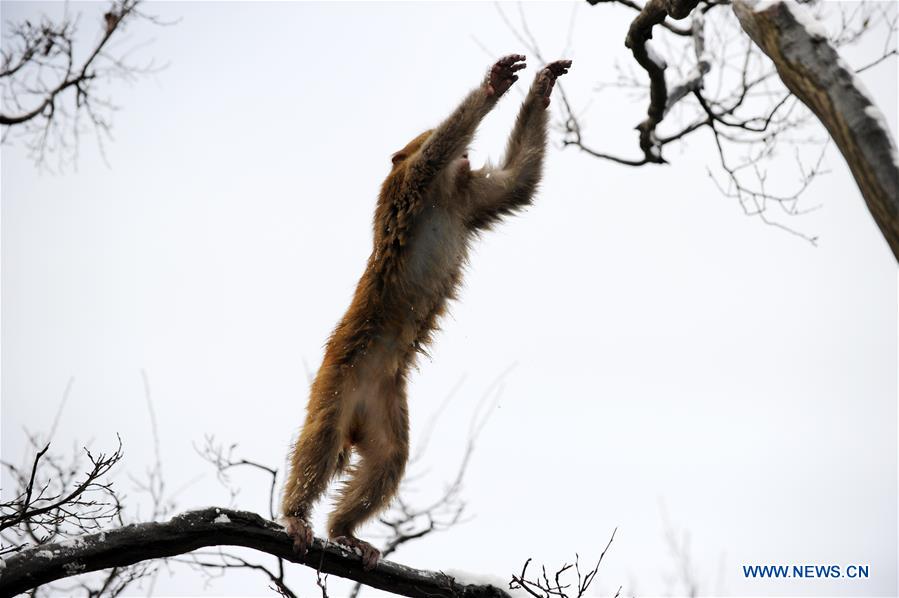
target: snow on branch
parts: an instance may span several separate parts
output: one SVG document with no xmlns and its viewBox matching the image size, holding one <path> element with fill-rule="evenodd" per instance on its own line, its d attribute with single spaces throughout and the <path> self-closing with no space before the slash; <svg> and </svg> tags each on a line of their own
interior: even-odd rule
<svg viewBox="0 0 899 598">
<path fill-rule="evenodd" d="M 674 25 L 676 17 L 687 12 L 693 0 L 652 0 L 640 5 L 633 0 L 587 0 L 592 5 L 620 5 L 639 13 L 629 27 L 627 44 L 633 56 L 615 66 L 617 78 L 599 83 L 594 89 L 599 93 L 614 88 L 640 102 L 649 94 L 647 116 L 638 126 L 640 154 L 630 157 L 599 149 L 588 139 L 588 113 L 595 100 L 580 102 L 572 95 L 556 105 L 562 113 L 556 128 L 562 132 L 562 147 L 574 147 L 593 157 L 636 168 L 670 161 L 669 145 L 681 148 L 682 153 L 697 153 L 692 143 L 710 142 L 716 164 L 708 166 L 708 175 L 723 197 L 735 199 L 744 214 L 815 244 L 818 236 L 794 225 L 801 217 L 822 207 L 823 201 L 809 205 L 806 194 L 815 180 L 829 171 L 825 158 L 830 139 L 828 131 L 806 126 L 817 117 L 780 79 L 780 74 L 762 48 L 746 34 L 728 0 L 700 0 L 694 5 L 686 28 Z M 872 69 L 899 55 L 895 47 L 898 19 L 895 4 L 866 0 L 850 4 L 811 0 L 802 6 L 820 18 L 827 18 L 829 44 L 835 49 L 883 34 L 882 50 L 867 57 L 867 62 L 855 66 L 855 73 Z M 769 172 L 771 165 L 783 162 L 785 148 L 795 157 L 797 179 L 791 180 L 780 166 Z M 894 223 L 887 213 L 879 220 Z M 606 122 L 613 120 L 605 113 L 600 116 Z M 867 113 L 876 114 L 869 102 Z"/>
<path fill-rule="evenodd" d="M 644 154 L 645 162 L 664 163 L 658 142 L 655 137 L 656 126 L 664 117 L 668 103 L 668 96 L 665 75 L 667 64 L 663 58 L 656 53 L 649 44 L 654 26 L 664 22 L 668 15 L 675 19 L 684 19 L 696 6 L 699 0 L 650 0 L 632 22 L 624 44 L 631 50 L 636 61 L 648 73 L 650 80 L 650 103 L 647 113 L 647 118 L 637 126 L 640 136 L 640 147 Z"/>
<path fill-rule="evenodd" d="M 240 546 L 253 549 L 313 568 L 321 573 L 336 575 L 403 596 L 426 598 L 439 597 L 500 598 L 508 594 L 494 586 L 457 583 L 454 578 L 443 573 L 420 570 L 383 560 L 372 570 L 364 571 L 360 557 L 342 546 L 316 539 L 304 559 L 293 552 L 291 540 L 281 526 L 254 513 L 212 507 L 179 514 L 168 521 L 135 524 L 55 543 L 44 544 L 25 549 L 4 559 L 0 568 L 0 597 L 12 596 L 53 581 L 87 572 L 126 566 L 151 559 L 170 557 L 208 546 Z"/>
<path fill-rule="evenodd" d="M 202 458 L 212 464 L 233 502 L 240 488 L 230 476 L 237 468 L 264 474 L 269 481 L 269 495 L 264 505 L 268 520 L 252 512 L 215 508 L 187 512 L 166 521 L 174 513 L 174 501 L 165 492 L 149 380 L 143 373 L 145 392 L 154 439 L 156 462 L 143 477 L 128 476 L 141 494 L 146 493 L 152 506 L 149 520 L 126 513 L 124 499 L 109 474 L 123 456 L 121 441 L 111 453 L 84 451 L 89 463 L 79 456 L 71 460 L 50 452 L 49 441 L 56 428 L 55 422 L 48 435 L 28 433 L 32 454 L 20 464 L 0 462 L 13 482 L 0 506 L 0 598 L 27 591 L 32 597 L 79 593 L 87 595 L 118 595 L 143 579 L 152 583 L 162 564 L 183 564 L 211 580 L 234 570 L 252 571 L 267 578 L 270 588 L 286 598 L 298 597 L 287 581 L 291 561 L 313 568 L 324 597 L 329 573 L 355 581 L 351 596 L 358 596 L 362 584 L 406 596 L 506 596 L 487 581 L 412 569 L 383 560 L 373 572 L 363 571 L 357 554 L 319 539 L 304 559 L 298 556 L 283 528 L 275 522 L 274 504 L 279 484 L 277 468 L 237 455 L 237 445 L 218 442 L 210 435 L 197 450 Z M 460 523 L 466 504 L 461 495 L 465 473 L 479 435 L 503 391 L 503 380 L 511 367 L 498 376 L 484 394 L 474 415 L 460 466 L 442 494 L 423 504 L 403 496 L 379 521 L 386 533 L 381 555 L 385 557 L 404 545 Z M 428 424 L 431 431 L 462 383 L 457 383 Z M 253 557 L 227 547 L 246 547 L 258 551 Z M 57 421 L 71 386 L 71 379 L 57 413 Z M 412 464 L 423 455 L 427 444 L 420 445 Z M 403 492 L 408 491 L 413 475 L 404 480 Z"/>
<path fill-rule="evenodd" d="M 804 7 L 790 0 L 761 1 L 757 0 L 734 0 L 733 9 L 744 30 L 772 61 L 786 87 L 815 114 L 830 134 L 846 160 L 870 211 L 894 255 L 899 261 L 899 155 L 894 141 L 884 118 L 850 67 L 845 64 L 819 24 Z"/>
</svg>

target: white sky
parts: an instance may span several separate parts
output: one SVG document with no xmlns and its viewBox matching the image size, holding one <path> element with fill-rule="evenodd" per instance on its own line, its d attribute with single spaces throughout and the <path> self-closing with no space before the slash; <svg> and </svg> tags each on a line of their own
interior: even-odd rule
<svg viewBox="0 0 899 598">
<path fill-rule="evenodd" d="M 825 206 L 794 225 L 820 237 L 819 248 L 743 215 L 736 203 L 719 195 L 704 169 L 715 160 L 708 133 L 699 133 L 683 148 L 667 148 L 671 166 L 630 169 L 553 148 L 536 205 L 477 243 L 461 296 L 409 389 L 414 439 L 452 386 L 464 377 L 459 393 L 431 439 L 420 487 L 424 495 L 436 493 L 455 471 L 471 416 L 488 386 L 511 365 L 501 400 L 482 435 L 464 493 L 472 521 L 399 550 L 396 560 L 416 567 L 478 571 L 508 579 L 529 556 L 553 568 L 575 556 L 595 560 L 616 525 L 619 530 L 594 589 L 605 594 L 654 595 L 684 592 L 665 535 L 665 517 L 678 534 L 688 534 L 690 561 L 702 595 L 895 595 L 897 591 L 896 265 L 836 150 L 825 159 L 831 172 L 808 191 L 809 202 Z M 68 380 L 75 380 L 53 443 L 62 452 L 78 442 L 109 449 L 121 433 L 126 453 L 118 483 L 135 498 L 127 472 L 139 475 L 152 463 L 153 447 L 140 373 L 146 369 L 152 389 L 168 488 L 177 489 L 178 509 L 228 504 L 228 496 L 191 447 L 207 434 L 238 445 L 241 456 L 280 465 L 304 414 L 308 368 L 317 368 L 324 340 L 346 306 L 369 251 L 371 212 L 392 151 L 442 118 L 481 76 L 494 55 L 523 50 L 490 3 L 167 3 L 152 5 L 153 13 L 183 20 L 173 28 L 132 28 L 129 43 L 155 39 L 144 52 L 172 65 L 152 78 L 110 88 L 120 110 L 105 166 L 90 139 L 84 140 L 77 172 L 41 175 L 16 144 L 2 147 L 2 451 L 4 460 L 22 460 L 25 432 L 48 430 Z M 645 101 L 590 91 L 631 59 L 622 42 L 630 14 L 623 9 L 582 5 L 576 15 L 567 88 L 582 106 L 595 97 L 586 118 L 594 145 L 629 156 L 637 153 L 634 127 L 645 112 Z M 207 586 L 195 572 L 176 568 L 160 577 L 155 590 L 162 595 L 259 595 L 268 584 L 258 576 L 237 573 Z M 869 580 L 744 580 L 742 564 L 869 564 Z M 564 47 L 573 4 L 525 5 L 531 28 L 547 56 L 556 57 Z M 472 159 L 498 158 L 520 100 L 513 91 L 483 125 Z M 862 77 L 896 130 L 896 61 L 869 70 Z M 266 479 L 236 475 L 243 488 L 233 506 L 266 512 Z M 2 3 L 3 21 L 61 9 L 61 5 Z M 317 592 L 310 570 L 296 565 L 290 578 L 302 592 Z M 78 2 L 88 34 L 102 6 Z M 879 42 L 850 52 L 850 64 L 864 64 Z M 792 154 L 783 152 L 784 172 L 794 177 Z M 340 597 L 347 587 L 331 578 L 331 596 Z"/>
</svg>

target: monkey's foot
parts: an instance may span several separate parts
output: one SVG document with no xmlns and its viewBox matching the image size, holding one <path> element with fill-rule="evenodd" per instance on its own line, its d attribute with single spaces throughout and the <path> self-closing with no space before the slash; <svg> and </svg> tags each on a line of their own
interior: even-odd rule
<svg viewBox="0 0 899 598">
<path fill-rule="evenodd" d="M 313 541 L 313 534 L 311 526 L 302 518 L 294 516 L 285 517 L 286 523 L 286 531 L 293 541 L 293 549 L 298 555 L 303 556 L 307 553 L 309 547 Z"/>
<path fill-rule="evenodd" d="M 526 56 L 515 54 L 503 57 L 493 65 L 488 73 L 485 84 L 488 97 L 501 97 L 519 77 L 515 73 L 526 66 L 523 62 Z"/>
<path fill-rule="evenodd" d="M 364 569 L 369 570 L 373 569 L 379 561 L 381 556 L 380 551 L 370 544 L 353 536 L 339 536 L 333 539 L 335 542 L 343 545 L 351 549 L 358 549 L 361 554 Z"/>
<path fill-rule="evenodd" d="M 567 73 L 572 64 L 572 60 L 557 60 L 546 65 L 538 74 L 535 83 L 535 91 L 541 97 L 544 108 L 548 107 L 550 103 L 550 96 L 557 78 Z"/>
</svg>

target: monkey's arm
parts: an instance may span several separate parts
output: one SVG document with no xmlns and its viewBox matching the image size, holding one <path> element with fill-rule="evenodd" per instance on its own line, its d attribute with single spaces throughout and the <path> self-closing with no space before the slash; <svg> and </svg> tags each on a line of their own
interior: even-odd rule
<svg viewBox="0 0 899 598">
<path fill-rule="evenodd" d="M 472 173 L 472 192 L 471 225 L 477 228 L 488 226 L 504 215 L 529 204 L 535 193 L 541 177 L 547 133 L 548 115 L 546 109 L 549 105 L 551 92 L 558 77 L 567 73 L 571 65 L 570 60 L 561 60 L 549 64 L 538 73 L 520 110 L 506 149 L 506 153 L 500 168 L 487 167 Z"/>
<path fill-rule="evenodd" d="M 410 188 L 420 189 L 429 183 L 454 159 L 460 156 L 470 143 L 478 124 L 496 104 L 498 100 L 518 78 L 515 73 L 525 67 L 525 56 L 514 54 L 500 59 L 491 68 L 482 84 L 471 92 L 446 120 L 441 123 L 431 134 L 418 153 L 411 157 L 406 181 Z"/>
</svg>

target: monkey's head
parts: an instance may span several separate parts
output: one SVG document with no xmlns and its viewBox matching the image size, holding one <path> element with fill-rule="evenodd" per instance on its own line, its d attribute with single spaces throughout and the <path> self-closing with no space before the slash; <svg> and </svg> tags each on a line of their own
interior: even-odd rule
<svg viewBox="0 0 899 598">
<path fill-rule="evenodd" d="M 394 171 L 401 167 L 409 158 L 418 152 L 431 135 L 434 129 L 429 129 L 418 135 L 403 148 L 392 155 L 392 162 Z M 453 161 L 451 168 L 458 174 L 470 174 L 470 166 L 467 149 L 460 157 Z"/>
<path fill-rule="evenodd" d="M 413 139 L 402 149 L 396 152 L 392 156 L 392 160 L 393 168 L 395 169 L 402 165 L 407 159 L 417 153 L 433 132 L 433 130 L 429 129 L 420 134 Z"/>
</svg>

